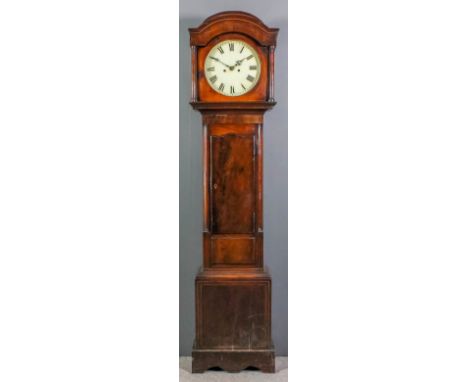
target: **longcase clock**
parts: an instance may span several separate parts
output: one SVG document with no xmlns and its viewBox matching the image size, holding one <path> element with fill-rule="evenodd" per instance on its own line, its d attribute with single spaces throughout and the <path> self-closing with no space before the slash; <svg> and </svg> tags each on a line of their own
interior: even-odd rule
<svg viewBox="0 0 468 382">
<path fill-rule="evenodd" d="M 216 366 L 233 373 L 252 366 L 266 372 L 275 372 L 274 349 L 271 336 L 271 278 L 263 262 L 263 121 L 265 112 L 274 106 L 274 55 L 278 29 L 268 27 L 255 16 L 242 12 L 222 12 L 209 17 L 197 28 L 189 28 L 192 57 L 192 107 L 202 113 L 203 137 L 203 264 L 195 280 L 196 316 L 196 336 L 193 347 L 192 372 L 201 372 Z"/>
</svg>

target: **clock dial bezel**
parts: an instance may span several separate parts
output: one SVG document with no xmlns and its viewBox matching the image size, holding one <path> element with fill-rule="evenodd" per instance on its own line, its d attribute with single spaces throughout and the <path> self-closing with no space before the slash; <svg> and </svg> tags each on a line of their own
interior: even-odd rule
<svg viewBox="0 0 468 382">
<path fill-rule="evenodd" d="M 205 59 L 204 66 L 204 74 L 208 84 L 214 91 L 224 96 L 232 98 L 239 97 L 252 91 L 257 85 L 260 79 L 262 68 L 261 60 L 255 48 L 244 40 L 232 38 L 227 38 L 216 43 L 209 51 Z M 250 70 L 247 74 L 245 85 L 251 84 L 249 87 L 245 88 L 241 82 L 241 85 L 244 89 L 237 88 L 237 92 L 233 93 L 228 93 L 223 91 L 225 88 L 220 89 L 217 83 L 213 83 L 208 79 L 210 78 L 209 69 L 214 67 L 211 57 L 220 56 L 216 51 L 223 47 L 227 50 L 225 45 L 232 43 L 238 46 L 243 46 L 248 49 L 251 53 L 255 61 L 257 69 L 254 71 Z M 216 64 L 219 69 L 219 65 L 230 65 L 234 68 L 235 64 L 229 61 L 224 63 L 219 62 Z M 255 73 L 253 80 L 249 79 Z M 228 66 L 228 70 L 230 70 Z"/>
<path fill-rule="evenodd" d="M 244 34 L 232 32 L 233 33 L 225 33 L 212 39 L 205 45 L 196 47 L 192 52 L 192 57 L 196 63 L 196 69 L 192 74 L 196 79 L 196 87 L 194 91 L 198 102 L 227 102 L 232 103 L 256 101 L 267 101 L 269 98 L 269 88 L 270 84 L 269 79 L 271 68 L 269 62 L 269 47 L 261 45 L 254 39 Z M 234 97 L 225 95 L 214 90 L 208 83 L 208 79 L 205 74 L 205 61 L 214 46 L 226 40 L 232 40 L 239 41 L 247 45 L 257 53 L 261 68 L 261 72 L 257 83 L 247 92 L 241 95 Z"/>
</svg>

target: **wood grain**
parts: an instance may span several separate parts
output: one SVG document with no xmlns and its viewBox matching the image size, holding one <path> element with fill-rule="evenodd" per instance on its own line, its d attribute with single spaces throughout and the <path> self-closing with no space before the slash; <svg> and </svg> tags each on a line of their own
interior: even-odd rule
<svg viewBox="0 0 468 382">
<path fill-rule="evenodd" d="M 211 160 L 210 167 L 212 198 L 211 233 L 252 233 L 254 229 L 255 209 L 255 154 L 256 148 L 255 135 L 242 135 L 228 134 L 221 136 L 211 136 L 210 143 L 210 156 Z"/>
</svg>

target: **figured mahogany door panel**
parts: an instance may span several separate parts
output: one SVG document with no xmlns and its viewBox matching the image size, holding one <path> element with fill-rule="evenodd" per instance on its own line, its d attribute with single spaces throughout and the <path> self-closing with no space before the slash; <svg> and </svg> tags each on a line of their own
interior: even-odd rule
<svg viewBox="0 0 468 382">
<path fill-rule="evenodd" d="M 227 135 L 210 136 L 210 168 L 211 218 L 211 233 L 218 234 L 253 233 L 255 226 L 255 167 L 255 159 L 256 144 L 254 135 L 248 135 L 226 134 Z"/>
<path fill-rule="evenodd" d="M 201 317 L 198 317 L 200 324 L 199 328 L 200 332 L 198 338 L 200 348 L 219 349 L 254 349 L 268 348 L 271 332 L 269 298 L 270 300 L 270 290 L 268 282 L 262 281 L 258 282 L 235 282 L 219 284 L 202 283 L 197 290 L 199 294 L 200 310 Z"/>
<path fill-rule="evenodd" d="M 255 237 L 250 235 L 213 235 L 211 238 L 211 243 L 210 266 L 253 266 L 256 264 L 255 241 Z"/>
</svg>

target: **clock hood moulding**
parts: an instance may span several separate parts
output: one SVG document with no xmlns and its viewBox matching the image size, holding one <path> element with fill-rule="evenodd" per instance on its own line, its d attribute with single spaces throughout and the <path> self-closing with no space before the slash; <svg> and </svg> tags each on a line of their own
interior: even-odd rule
<svg viewBox="0 0 468 382">
<path fill-rule="evenodd" d="M 223 103 L 215 102 L 190 102 L 190 103 L 194 109 L 203 111 L 206 110 L 239 110 L 264 111 L 269 110 L 276 105 L 276 101 L 253 101 L 255 102 L 249 101 L 251 102 L 221 102 Z"/>
<path fill-rule="evenodd" d="M 275 46 L 279 28 L 268 28 L 260 19 L 253 15 L 245 12 L 237 11 L 227 11 L 219 13 L 207 18 L 198 28 L 189 28 L 190 34 L 190 44 L 193 46 L 205 46 L 214 38 L 226 33 L 240 33 L 245 34 L 257 41 L 260 45 L 267 46 Z"/>
<path fill-rule="evenodd" d="M 275 105 L 274 90 L 274 56 L 279 28 L 271 28 L 267 26 L 257 17 L 249 13 L 238 11 L 227 11 L 219 13 L 207 18 L 201 25 L 195 28 L 189 28 L 192 64 L 191 103 L 192 107 L 204 113 L 210 110 L 248 110 L 262 113 Z M 258 65 L 262 68 L 258 82 L 250 89 L 245 92 L 231 96 L 235 90 L 231 90 L 231 94 L 225 94 L 214 89 L 212 85 L 208 83 L 204 68 L 206 58 L 210 51 L 218 42 L 224 40 L 240 40 L 249 45 L 256 51 L 259 59 Z"/>
</svg>

